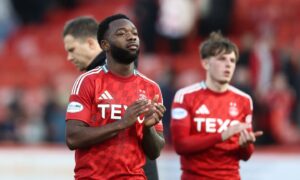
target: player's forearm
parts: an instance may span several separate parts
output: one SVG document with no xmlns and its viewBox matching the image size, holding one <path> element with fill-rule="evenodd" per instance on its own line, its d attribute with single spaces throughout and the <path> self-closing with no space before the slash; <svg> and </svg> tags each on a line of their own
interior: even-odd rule
<svg viewBox="0 0 300 180">
<path fill-rule="evenodd" d="M 222 142 L 222 139 L 221 134 L 212 134 L 208 135 L 204 135 L 206 136 L 200 135 L 196 135 L 185 137 L 178 137 L 173 139 L 174 147 L 176 152 L 181 155 L 188 155 L 201 152 L 210 148 L 216 144 Z"/>
<path fill-rule="evenodd" d="M 90 127 L 85 124 L 81 122 L 77 123 L 79 122 L 72 123 L 73 120 L 69 121 L 68 120 L 66 131 L 66 139 L 68 147 L 72 150 L 84 148 L 88 148 L 93 145 L 98 144 L 104 141 L 117 135 L 120 131 L 124 129 L 124 126 L 118 121 L 114 123 L 111 123 L 101 127 Z"/>
<path fill-rule="evenodd" d="M 150 127 L 152 128 L 144 128 L 144 135 L 142 141 L 142 147 L 145 153 L 149 159 L 153 160 L 159 157 L 161 151 L 165 144 L 165 141 L 162 133 L 157 132 L 154 127 Z"/>
<path fill-rule="evenodd" d="M 252 144 L 250 144 L 246 147 L 240 147 L 239 152 L 239 156 L 241 160 L 247 161 L 251 156 L 254 151 L 254 145 Z"/>
</svg>

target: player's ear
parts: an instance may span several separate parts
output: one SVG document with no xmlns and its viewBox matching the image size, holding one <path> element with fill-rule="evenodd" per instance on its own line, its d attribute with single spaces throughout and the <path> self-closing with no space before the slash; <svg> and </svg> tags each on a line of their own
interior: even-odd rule
<svg viewBox="0 0 300 180">
<path fill-rule="evenodd" d="M 100 46 L 102 50 L 107 51 L 110 49 L 110 45 L 108 41 L 107 40 L 103 40 L 100 42 Z"/>
<path fill-rule="evenodd" d="M 88 39 L 87 37 L 87 42 L 90 48 L 93 49 L 95 49 L 98 45 L 99 47 L 97 40 L 96 40 L 93 38 L 89 37 Z"/>
<path fill-rule="evenodd" d="M 208 70 L 209 66 L 209 62 L 208 61 L 210 60 L 206 59 L 202 59 L 201 62 L 202 65 L 205 70 Z"/>
</svg>

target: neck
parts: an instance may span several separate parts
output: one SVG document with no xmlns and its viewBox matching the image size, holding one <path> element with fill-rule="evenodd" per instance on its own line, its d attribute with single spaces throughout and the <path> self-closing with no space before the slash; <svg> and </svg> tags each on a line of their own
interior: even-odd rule
<svg viewBox="0 0 300 180">
<path fill-rule="evenodd" d="M 215 92 L 221 93 L 226 91 L 228 88 L 228 83 L 221 83 L 216 81 L 210 80 L 212 79 L 207 78 L 205 82 L 207 87 L 211 90 Z"/>
<path fill-rule="evenodd" d="M 99 48 L 94 51 L 93 52 L 92 54 L 91 52 L 92 58 L 91 59 L 93 60 L 103 51 Z"/>
<path fill-rule="evenodd" d="M 96 49 L 98 50 L 91 51 L 89 55 L 90 63 L 89 61 L 88 67 L 93 61 L 93 59 L 94 61 L 96 57 L 101 53 L 101 49 Z"/>
<path fill-rule="evenodd" d="M 133 62 L 127 65 L 128 64 L 121 64 L 117 62 L 111 57 L 107 57 L 107 65 L 109 70 L 114 74 L 119 75 L 117 76 L 127 77 L 132 75 L 134 71 L 134 64 Z"/>
</svg>

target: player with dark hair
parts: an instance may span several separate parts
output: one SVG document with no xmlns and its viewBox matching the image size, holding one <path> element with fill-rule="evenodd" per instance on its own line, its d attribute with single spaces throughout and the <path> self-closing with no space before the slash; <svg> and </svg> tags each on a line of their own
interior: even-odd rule
<svg viewBox="0 0 300 180">
<path fill-rule="evenodd" d="M 100 23 L 97 34 L 99 43 L 101 47 L 106 54 L 107 60 L 106 64 L 85 73 L 78 77 L 74 84 L 71 94 L 67 110 L 66 119 L 66 138 L 67 144 L 70 149 L 75 150 L 75 179 L 146 179 L 143 168 L 146 156 L 152 159 L 156 159 L 160 154 L 165 142 L 163 137 L 161 120 L 165 111 L 165 108 L 162 103 L 162 96 L 158 85 L 154 82 L 143 75 L 134 68 L 134 61 L 137 59 L 139 51 L 139 39 L 136 28 L 132 22 L 124 15 L 115 15 L 107 18 Z"/>
<path fill-rule="evenodd" d="M 185 180 L 196 179 L 213 179 L 236 180 L 240 179 L 239 170 L 239 160 L 248 160 L 253 152 L 256 137 L 262 135 L 262 131 L 253 132 L 251 124 L 253 107 L 251 97 L 247 94 L 228 84 L 233 75 L 239 54 L 236 45 L 217 32 L 213 32 L 210 36 L 200 47 L 200 52 L 202 59 L 202 64 L 206 72 L 206 80 L 179 90 L 175 95 L 172 107 L 172 111 L 171 130 L 174 147 L 176 151 L 180 156 L 182 174 L 181 179 Z"/>
<path fill-rule="evenodd" d="M 104 52 L 100 47 L 97 41 L 97 37 L 98 25 L 97 21 L 93 17 L 85 16 L 81 16 L 70 20 L 66 23 L 64 27 L 63 36 L 65 48 L 68 53 L 68 60 L 72 62 L 79 70 L 84 71 L 88 71 L 100 66 L 104 65 L 106 57 Z M 146 163 L 144 167 L 145 174 L 148 180 L 154 180 L 158 179 L 158 175 L 156 161 L 146 158 Z M 137 68 L 137 61 L 136 59 L 135 64 Z"/>
<path fill-rule="evenodd" d="M 80 71 L 88 71 L 96 67 L 104 64 L 106 58 L 105 54 L 100 47 L 97 41 L 97 36 L 98 24 L 96 20 L 92 17 L 86 16 L 82 16 L 70 20 L 65 24 L 63 32 L 63 37 L 65 49 L 68 53 L 67 59 L 73 63 Z"/>
</svg>

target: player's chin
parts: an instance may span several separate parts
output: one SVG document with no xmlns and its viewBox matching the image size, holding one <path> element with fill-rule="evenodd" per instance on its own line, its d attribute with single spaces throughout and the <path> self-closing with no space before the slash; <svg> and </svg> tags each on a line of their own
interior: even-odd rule
<svg viewBox="0 0 300 180">
<path fill-rule="evenodd" d="M 231 78 L 224 78 L 219 81 L 221 85 L 222 84 L 228 84 L 230 82 Z"/>
<path fill-rule="evenodd" d="M 77 67 L 81 72 L 85 71 L 85 68 L 82 66 L 77 66 Z"/>
<path fill-rule="evenodd" d="M 128 52 L 130 55 L 135 57 L 138 56 L 139 52 L 138 50 L 128 50 Z"/>
</svg>

